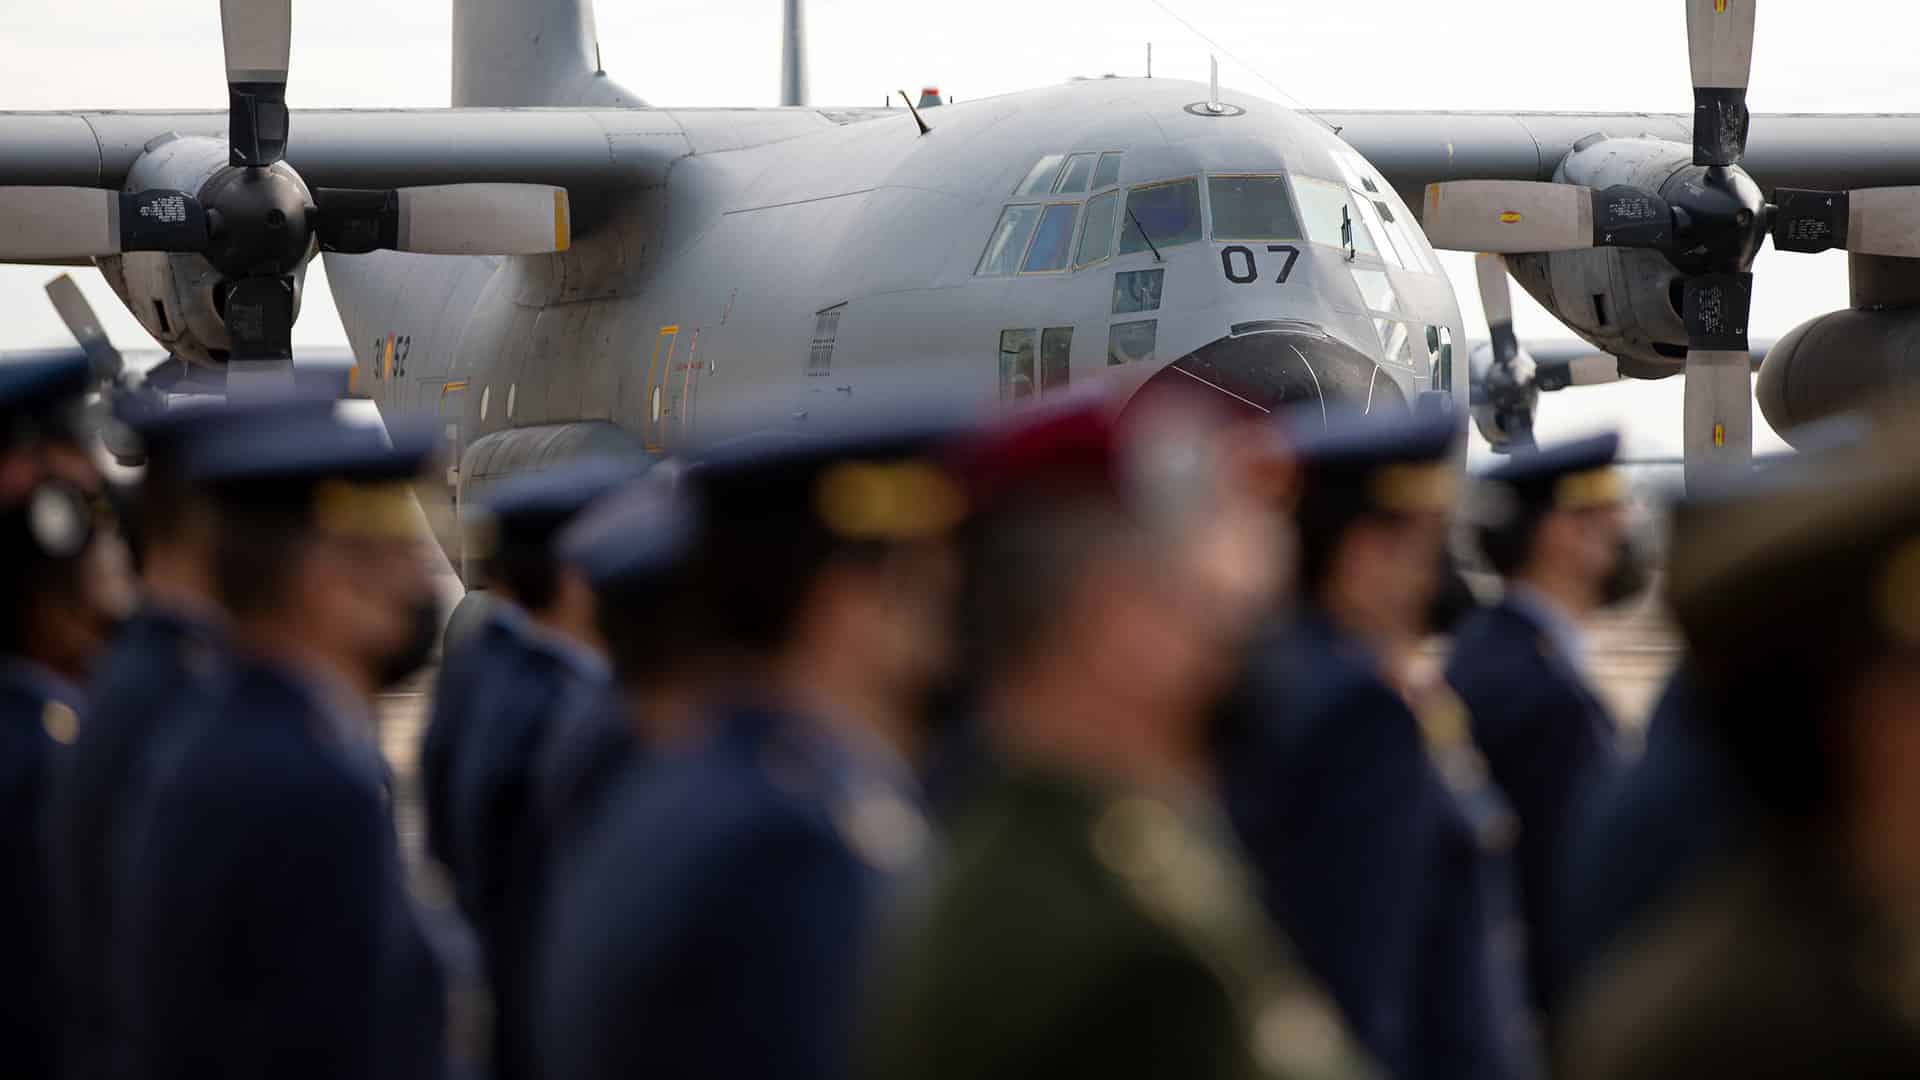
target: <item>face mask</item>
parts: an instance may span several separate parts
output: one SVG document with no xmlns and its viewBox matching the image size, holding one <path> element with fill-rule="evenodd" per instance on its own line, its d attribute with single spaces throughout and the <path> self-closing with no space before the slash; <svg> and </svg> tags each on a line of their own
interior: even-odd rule
<svg viewBox="0 0 1920 1080">
<path fill-rule="evenodd" d="M 438 606 L 434 598 L 430 595 L 415 603 L 409 613 L 410 625 L 409 637 L 404 643 L 380 660 L 379 681 L 382 688 L 390 688 L 404 681 L 425 666 L 430 658 L 440 632 Z"/>
<path fill-rule="evenodd" d="M 1648 587 L 1651 576 L 1651 560 L 1644 545 L 1630 537 L 1622 539 L 1618 546 L 1612 567 L 1601 585 L 1601 607 L 1614 607 L 1633 599 Z"/>
</svg>

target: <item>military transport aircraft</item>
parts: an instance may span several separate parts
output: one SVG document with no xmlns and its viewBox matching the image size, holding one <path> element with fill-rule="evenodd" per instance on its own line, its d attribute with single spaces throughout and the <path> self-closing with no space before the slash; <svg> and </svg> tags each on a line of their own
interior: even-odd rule
<svg viewBox="0 0 1920 1080">
<path fill-rule="evenodd" d="M 1884 186 L 1920 183 L 1920 116 L 1755 116 L 1744 108 L 1756 0 L 1683 0 L 1696 91 L 1693 117 L 1626 114 L 1303 113 L 1206 84 L 1160 79 L 1095 79 L 924 110 L 805 108 L 799 0 L 788 0 L 782 109 L 652 109 L 599 71 L 590 0 L 454 0 L 452 109 L 288 112 L 289 0 L 221 0 L 229 113 L 0 113 L 0 261 L 96 263 L 147 331 L 181 361 L 249 376 L 283 367 L 304 265 L 320 253 L 356 358 L 356 385 L 387 413 L 437 414 L 455 466 L 420 492 L 444 544 L 459 563 L 453 505 L 477 486 L 564 452 L 629 440 L 665 454 L 744 410 L 780 426 L 877 403 L 902 383 L 936 383 L 978 399 L 1016 399 L 1093 378 L 1206 385 L 1254 410 L 1298 403 L 1383 409 L 1469 393 L 1460 310 L 1432 246 L 1496 253 L 1532 294 L 1630 378 L 1686 373 L 1689 470 L 1743 465 L 1751 444 L 1746 310 L 1753 257 L 1770 233 L 1781 251 L 1852 250 L 1856 305 L 1802 327 L 1776 348 L 1762 379 L 1767 415 L 1783 428 L 1895 373 L 1920 295 L 1920 191 Z M 1576 379 L 1575 365 L 1530 364 L 1509 333 L 1496 332 L 1478 417 L 1495 443 L 1526 439 L 1537 390 Z M 1507 279 L 1489 262 L 1483 302 L 1499 304 Z"/>
</svg>

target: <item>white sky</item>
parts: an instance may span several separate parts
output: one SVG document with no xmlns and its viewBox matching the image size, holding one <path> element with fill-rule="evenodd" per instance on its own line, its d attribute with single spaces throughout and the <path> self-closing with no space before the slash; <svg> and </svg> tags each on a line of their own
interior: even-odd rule
<svg viewBox="0 0 1920 1080">
<path fill-rule="evenodd" d="M 811 99 L 820 104 L 879 104 L 887 94 L 933 82 L 960 99 L 1053 84 L 1077 75 L 1140 74 L 1151 41 L 1155 75 L 1205 80 L 1211 47 L 1168 14 L 1168 8 L 1232 52 L 1219 54 L 1223 84 L 1257 96 L 1296 101 L 1319 107 L 1688 111 L 1691 105 L 1683 16 L 1676 0 L 1617 0 L 1601 17 L 1595 9 L 1526 0 L 1338 0 L 971 0 L 942 4 L 871 0 L 809 0 Z M 0 37 L 0 109 L 125 108 L 224 108 L 218 3 L 213 0 L 4 0 L 7 29 Z M 604 66 L 620 82 L 657 105 L 770 105 L 777 102 L 779 1 L 768 0 L 599 0 L 598 21 Z M 290 100 L 295 107 L 444 106 L 449 101 L 449 0 L 296 0 Z M 1848 21 L 1880 28 L 1832 47 L 1834 28 L 1831 5 L 1803 2 L 1765 4 L 1760 16 L 1750 103 L 1755 111 L 1920 112 L 1908 5 L 1896 0 L 1850 0 Z M 1845 256 L 1785 256 L 1768 251 L 1759 260 L 1752 330 L 1775 337 L 1812 315 L 1846 306 Z M 1637 440 L 1639 453 L 1667 453 L 1677 445 L 1680 381 L 1565 392 L 1543 402 L 1542 433 L 1633 417 L 1635 434 L 1656 425 L 1663 434 Z M 39 289 L 58 270 L 0 266 L 0 349 L 65 344 L 69 339 Z M 316 260 L 295 343 L 340 344 L 343 335 Z M 123 349 L 150 343 L 93 270 L 75 273 Z M 1468 255 L 1446 255 L 1472 336 L 1484 335 Z M 1517 324 L 1523 340 L 1571 336 L 1516 288 Z"/>
</svg>

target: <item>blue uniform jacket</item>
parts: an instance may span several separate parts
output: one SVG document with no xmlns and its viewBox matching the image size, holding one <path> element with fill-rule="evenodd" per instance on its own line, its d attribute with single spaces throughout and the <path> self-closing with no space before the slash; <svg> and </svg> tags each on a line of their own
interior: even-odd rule
<svg viewBox="0 0 1920 1080">
<path fill-rule="evenodd" d="M 61 741 L 74 738 L 81 699 L 76 689 L 44 670 L 17 659 L 0 659 L 0 838 L 0 1044 L 9 1056 L 4 1071 L 24 1077 L 54 1076 L 59 1072 L 60 1002 L 48 932 L 49 903 L 45 810 L 52 774 L 64 749 Z"/>
<path fill-rule="evenodd" d="M 365 731 L 366 719 L 329 705 L 316 685 L 273 668 L 246 663 L 169 739 L 138 825 L 129 835 L 116 903 L 122 922 L 116 943 L 127 955 L 114 991 L 133 1040 L 133 1075 L 153 1080 L 236 1078 L 434 1078 L 444 1070 L 445 994 L 442 976 L 409 900 L 376 750 Z"/>
<path fill-rule="evenodd" d="M 537 815 L 536 761 L 561 716 L 583 709 L 606 685 L 605 667 L 573 648 L 559 644 L 537 631 L 523 613 L 508 603 L 495 603 L 482 626 L 443 669 L 421 760 L 432 850 L 452 871 L 458 897 L 481 942 L 494 998 L 494 1063 L 497 1076 L 515 1078 L 530 1074 L 526 1037 L 531 954 L 545 841 Z"/>
<path fill-rule="evenodd" d="M 705 1080 L 838 1080 L 848 1074 L 857 990 L 886 893 L 920 858 L 925 830 L 902 766 L 874 748 L 854 747 L 802 718 L 745 707 L 720 714 L 708 745 L 627 776 L 552 905 L 539 1039 L 543 1075 L 559 1078 L 701 1077 Z"/>
<path fill-rule="evenodd" d="M 1459 803 L 1437 770 L 1419 721 L 1401 696 L 1381 680 L 1366 648 L 1310 613 L 1264 644 L 1227 721 L 1221 771 L 1230 817 L 1258 875 L 1267 906 L 1338 1003 L 1359 1040 L 1396 1077 L 1507 1077 L 1529 1073 L 1523 1037 L 1511 1028 L 1512 1011 L 1499 1006 L 1518 995 L 1518 972 L 1500 956 L 1496 938 L 1506 887 L 1475 832 L 1488 808 Z"/>
<path fill-rule="evenodd" d="M 156 750 L 180 715 L 211 689 L 224 663 L 224 635 L 218 627 L 192 616 L 149 604 L 129 620 L 94 673 L 80 731 L 55 779 L 50 813 L 54 933 L 65 995 L 66 1075 L 86 1079 L 114 1075 L 113 1057 L 126 1049 L 111 998 L 112 975 L 118 951 L 113 945 L 113 873 L 128 809 L 137 805 Z"/>
<path fill-rule="evenodd" d="M 1620 763 L 1616 729 L 1607 711 L 1552 642 L 1546 630 L 1509 600 L 1470 615 L 1457 632 L 1446 676 L 1471 713 L 1473 738 L 1487 759 L 1493 777 L 1513 807 L 1519 822 L 1517 857 L 1523 911 L 1529 932 L 1528 963 L 1533 1001 L 1549 1015 L 1557 1004 L 1559 984 L 1552 957 L 1551 937 L 1558 922 L 1555 906 L 1565 871 L 1576 807 L 1589 784 L 1602 782 Z"/>
<path fill-rule="evenodd" d="M 1710 868 L 1739 849 L 1746 817 L 1735 779 L 1695 713 L 1690 678 L 1684 666 L 1675 672 L 1658 699 L 1648 726 L 1644 757 L 1590 792 L 1581 810 L 1570 850 L 1570 866 L 1562 893 L 1562 919 L 1554 934 L 1557 965 L 1571 983 L 1594 970 L 1593 964 L 1632 930 L 1678 897 Z"/>
</svg>

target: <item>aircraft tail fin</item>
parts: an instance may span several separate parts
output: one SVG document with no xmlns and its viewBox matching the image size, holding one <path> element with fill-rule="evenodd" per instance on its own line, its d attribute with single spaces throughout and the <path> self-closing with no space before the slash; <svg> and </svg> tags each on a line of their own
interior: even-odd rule
<svg viewBox="0 0 1920 1080">
<path fill-rule="evenodd" d="M 601 67 L 592 0 L 453 0 L 451 105 L 457 106 L 637 106 L 645 103 L 607 77 Z"/>
</svg>

